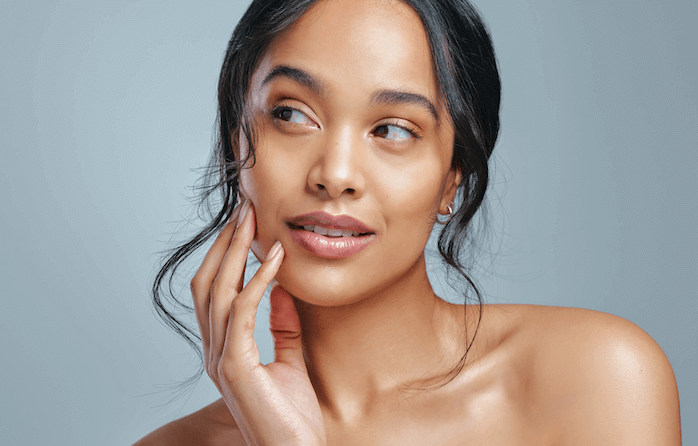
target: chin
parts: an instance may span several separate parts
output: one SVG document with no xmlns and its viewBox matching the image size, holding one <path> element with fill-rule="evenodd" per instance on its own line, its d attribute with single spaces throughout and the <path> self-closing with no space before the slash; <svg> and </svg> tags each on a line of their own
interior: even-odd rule
<svg viewBox="0 0 698 446">
<path fill-rule="evenodd" d="M 356 284 L 355 277 L 349 277 L 345 274 L 338 272 L 332 272 L 326 274 L 311 273 L 308 269 L 294 268 L 289 265 L 282 265 L 275 279 L 294 297 L 308 304 L 320 306 L 342 306 L 352 304 L 362 299 L 364 295 Z"/>
</svg>

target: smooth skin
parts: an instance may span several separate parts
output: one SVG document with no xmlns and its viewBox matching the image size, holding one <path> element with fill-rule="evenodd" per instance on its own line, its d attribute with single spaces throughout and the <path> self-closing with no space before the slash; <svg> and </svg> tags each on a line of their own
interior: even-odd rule
<svg viewBox="0 0 698 446">
<path fill-rule="evenodd" d="M 423 252 L 437 214 L 446 214 L 462 176 L 451 168 L 453 129 L 436 87 L 426 37 L 418 16 L 400 1 L 326 0 L 316 5 L 272 44 L 255 73 L 250 91 L 250 109 L 258 134 L 256 164 L 240 173 L 242 203 L 215 241 L 192 282 L 192 293 L 202 339 L 206 371 L 223 397 L 198 412 L 171 423 L 143 438 L 137 445 L 602 445 L 681 445 L 678 393 L 672 369 L 661 349 L 643 330 L 621 318 L 588 310 L 522 305 L 486 305 L 464 369 L 451 382 L 435 388 L 464 354 L 465 324 L 472 335 L 479 309 L 449 304 L 434 294 L 427 277 Z M 292 217 L 316 210 L 353 216 L 373 228 L 377 240 L 366 249 L 345 259 L 324 259 L 307 251 L 292 240 L 286 222 Z M 275 343 L 275 362 L 262 366 L 253 333 L 257 308 L 266 288 L 272 285 L 270 324 Z M 377 92 L 395 90 L 421 96 L 434 105 L 438 119 L 421 103 L 376 102 Z M 263 265 L 243 288 L 247 254 L 250 248 Z M 268 76 L 280 65 L 303 71 L 314 82 L 305 82 L 294 76 Z M 248 150 L 241 140 L 241 157 Z"/>
</svg>

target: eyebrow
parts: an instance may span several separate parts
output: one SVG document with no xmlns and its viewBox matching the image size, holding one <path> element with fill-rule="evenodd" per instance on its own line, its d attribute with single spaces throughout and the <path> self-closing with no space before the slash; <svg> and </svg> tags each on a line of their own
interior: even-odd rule
<svg viewBox="0 0 698 446">
<path fill-rule="evenodd" d="M 328 96 L 328 89 L 325 83 L 306 72 L 300 69 L 284 65 L 280 65 L 275 67 L 267 74 L 262 83 L 262 87 L 277 78 L 286 78 L 300 84 L 319 96 L 326 97 Z"/>
<path fill-rule="evenodd" d="M 435 106 L 429 99 L 422 95 L 408 92 L 393 90 L 382 90 L 372 94 L 372 102 L 379 104 L 400 105 L 400 104 L 415 105 L 427 109 L 437 123 L 439 122 L 439 115 Z"/>
<path fill-rule="evenodd" d="M 285 78 L 293 81 L 303 86 L 319 96 L 324 97 L 329 96 L 327 85 L 321 80 L 315 77 L 304 70 L 285 65 L 278 65 L 271 70 L 265 77 L 261 85 L 264 86 L 276 78 Z M 440 119 L 436 108 L 432 102 L 425 96 L 415 93 L 386 89 L 372 93 L 371 102 L 377 104 L 402 105 L 402 104 L 419 106 L 427 110 L 438 124 Z"/>
</svg>

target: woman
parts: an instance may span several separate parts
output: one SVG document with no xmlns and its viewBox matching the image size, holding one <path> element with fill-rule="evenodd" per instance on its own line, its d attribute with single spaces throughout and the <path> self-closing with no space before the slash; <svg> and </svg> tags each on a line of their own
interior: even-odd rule
<svg viewBox="0 0 698 446">
<path fill-rule="evenodd" d="M 660 348 L 641 329 L 617 317 L 579 309 L 507 305 L 452 305 L 435 296 L 427 277 L 423 250 L 439 214 L 447 216 L 438 245 L 443 258 L 472 285 L 460 260 L 469 223 L 484 197 L 488 176 L 487 163 L 498 133 L 499 79 L 490 38 L 476 11 L 464 0 L 420 1 L 324 0 L 253 2 L 232 36 L 219 81 L 220 144 L 216 157 L 224 199 L 222 209 L 208 227 L 171 257 L 156 283 L 156 303 L 180 333 L 187 330 L 157 301 L 160 282 L 184 257 L 216 231 L 221 230 L 191 284 L 194 306 L 201 336 L 205 368 L 223 399 L 146 437 L 136 444 L 257 444 L 261 445 L 372 444 L 633 444 L 680 444 L 678 395 L 672 369 Z M 275 341 L 275 363 L 261 365 L 253 333 L 256 309 L 268 285 L 272 284 L 270 325 Z M 243 287 L 245 264 L 249 248 L 262 263 L 256 275 Z"/>
</svg>

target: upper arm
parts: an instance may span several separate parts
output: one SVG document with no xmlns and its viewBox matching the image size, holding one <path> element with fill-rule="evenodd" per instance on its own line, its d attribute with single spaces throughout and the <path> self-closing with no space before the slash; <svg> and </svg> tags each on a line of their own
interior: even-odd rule
<svg viewBox="0 0 698 446">
<path fill-rule="evenodd" d="M 556 346 L 559 366 L 557 382 L 554 387 L 566 394 L 569 403 L 561 414 L 562 435 L 568 444 L 659 445 L 680 445 L 681 441 L 678 390 L 671 365 L 662 350 L 650 336 L 634 324 L 618 317 L 596 312 L 585 312 L 575 323 L 568 325 L 569 336 L 560 336 Z"/>
</svg>

